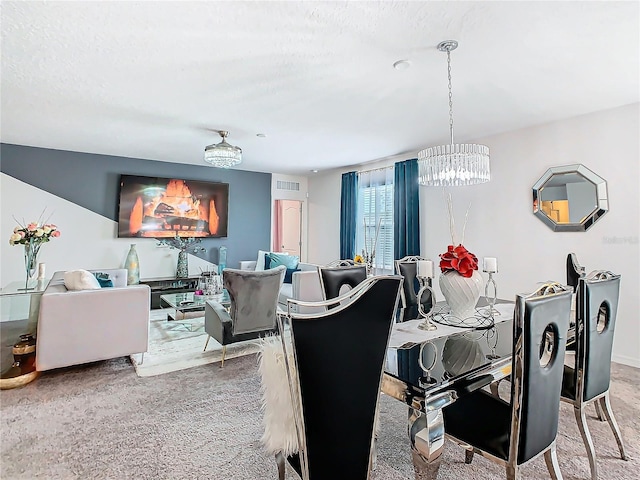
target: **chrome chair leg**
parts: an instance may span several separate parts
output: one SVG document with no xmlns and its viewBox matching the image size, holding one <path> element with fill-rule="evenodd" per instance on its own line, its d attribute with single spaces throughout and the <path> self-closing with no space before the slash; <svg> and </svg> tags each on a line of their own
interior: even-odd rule
<svg viewBox="0 0 640 480">
<path fill-rule="evenodd" d="M 507 465 L 506 468 L 506 474 L 507 480 L 518 480 L 520 476 L 519 473 L 519 469 L 517 465 Z"/>
<path fill-rule="evenodd" d="M 144 361 L 144 356 L 145 352 L 142 352 L 140 360 L 141 361 L 137 364 L 142 365 Z"/>
<path fill-rule="evenodd" d="M 377 466 L 377 438 L 374 438 L 373 443 L 373 445 L 370 457 L 370 472 L 372 472 L 376 470 Z"/>
<path fill-rule="evenodd" d="M 595 401 L 594 404 L 596 412 L 596 416 L 599 421 L 605 421 L 606 419 L 603 414 L 599 401 Z"/>
<path fill-rule="evenodd" d="M 415 480 L 436 480 L 438 473 L 441 461 L 440 457 L 433 461 L 428 461 L 414 448 L 412 448 L 412 458 L 415 475 Z"/>
<path fill-rule="evenodd" d="M 276 452 L 275 457 L 278 469 L 278 480 L 284 480 L 285 478 L 285 458 L 282 452 Z"/>
<path fill-rule="evenodd" d="M 592 480 L 598 480 L 597 467 L 594 445 L 586 421 L 586 414 L 584 410 L 578 406 L 574 406 L 574 412 L 576 419 L 583 441 L 585 445 L 590 466 Z"/>
<path fill-rule="evenodd" d="M 562 474 L 560 469 L 558 460 L 557 455 L 555 441 L 550 448 L 544 453 L 544 458 L 549 472 L 552 480 L 563 480 Z"/>
<path fill-rule="evenodd" d="M 613 432 L 615 438 L 617 442 L 621 457 L 621 459 L 628 460 L 628 457 L 626 455 L 624 446 L 620 431 L 616 420 L 613 413 L 611 406 L 608 391 L 602 398 L 596 401 L 596 403 L 599 401 L 603 411 L 606 419 Z"/>
<path fill-rule="evenodd" d="M 499 382 L 493 382 L 495 383 L 491 383 L 489 387 L 492 395 L 497 398 L 500 398 L 499 393 Z"/>
<path fill-rule="evenodd" d="M 208 335 L 207 338 L 203 351 L 203 352 L 206 351 L 209 341 L 211 337 L 212 336 Z"/>
<path fill-rule="evenodd" d="M 465 451 L 465 464 L 471 464 L 474 456 L 474 451 L 469 449 L 468 449 L 466 450 Z"/>
<path fill-rule="evenodd" d="M 224 364 L 225 357 L 226 353 L 226 345 L 224 345 L 222 349 L 222 353 L 221 362 L 220 368 L 223 368 Z"/>
</svg>

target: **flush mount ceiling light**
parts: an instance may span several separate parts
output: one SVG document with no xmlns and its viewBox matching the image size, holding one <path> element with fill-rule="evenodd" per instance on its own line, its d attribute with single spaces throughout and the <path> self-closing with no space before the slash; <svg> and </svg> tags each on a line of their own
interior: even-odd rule
<svg viewBox="0 0 640 480">
<path fill-rule="evenodd" d="M 446 40 L 437 45 L 438 50 L 447 53 L 449 105 L 450 144 L 427 148 L 418 152 L 419 166 L 419 184 L 427 186 L 460 186 L 471 185 L 488 182 L 490 178 L 490 168 L 489 149 L 486 145 L 472 144 L 455 144 L 453 136 L 453 111 L 451 73 L 451 59 L 450 52 L 458 47 L 458 42 L 454 40 Z"/>
<path fill-rule="evenodd" d="M 204 160 L 208 163 L 215 167 L 224 168 L 229 168 L 241 163 L 242 159 L 242 150 L 238 147 L 231 145 L 225 141 L 229 133 L 228 131 L 217 131 L 222 138 L 221 143 L 209 145 L 205 147 Z"/>
<path fill-rule="evenodd" d="M 393 65 L 394 69 L 399 70 L 405 70 L 409 68 L 410 68 L 411 64 L 409 60 L 399 60 L 393 63 Z"/>
</svg>

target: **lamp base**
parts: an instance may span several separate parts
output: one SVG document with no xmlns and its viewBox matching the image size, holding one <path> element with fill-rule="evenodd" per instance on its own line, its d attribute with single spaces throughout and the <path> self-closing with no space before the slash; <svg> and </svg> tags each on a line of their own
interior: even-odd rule
<svg viewBox="0 0 640 480">
<path fill-rule="evenodd" d="M 421 323 L 418 326 L 419 329 L 427 331 L 432 331 L 437 330 L 437 326 L 431 322 L 428 318 L 424 318 L 426 319 Z"/>
</svg>

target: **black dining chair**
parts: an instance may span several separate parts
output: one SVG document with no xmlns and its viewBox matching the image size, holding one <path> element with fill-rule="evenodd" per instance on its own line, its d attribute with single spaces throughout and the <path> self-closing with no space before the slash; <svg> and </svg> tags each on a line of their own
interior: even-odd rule
<svg viewBox="0 0 640 480">
<path fill-rule="evenodd" d="M 396 273 L 404 278 L 402 291 L 401 293 L 402 307 L 406 309 L 417 306 L 418 302 L 417 294 L 421 287 L 418 280 L 417 273 L 417 262 L 425 259 L 419 256 L 406 256 L 401 259 L 394 261 L 395 265 Z M 431 309 L 432 301 L 431 295 L 425 295 L 422 302 L 424 310 L 428 311 Z M 432 287 L 432 279 L 428 278 L 428 285 Z"/>
<path fill-rule="evenodd" d="M 585 277 L 585 267 L 580 264 L 575 253 L 568 253 L 566 261 L 566 267 L 567 285 L 573 287 L 574 291 L 573 299 L 574 298 L 572 310 L 575 312 L 571 319 L 571 323 L 575 326 L 577 319 L 577 309 L 575 309 L 579 279 Z M 605 421 L 605 417 L 600 406 L 600 402 L 595 402 L 594 406 L 596 413 L 596 417 L 601 421 Z M 575 352 L 576 346 L 576 342 L 572 342 L 567 345 L 567 352 Z"/>
<path fill-rule="evenodd" d="M 575 253 L 568 253 L 566 261 L 566 267 L 567 285 L 568 285 L 574 288 L 574 291 L 577 290 L 578 284 L 578 280 L 585 275 L 585 267 L 580 265 L 578 261 Z"/>
<path fill-rule="evenodd" d="M 579 277 L 576 303 L 577 311 L 575 364 L 564 368 L 562 400 L 573 405 L 575 417 L 586 449 L 590 467 L 592 480 L 598 479 L 594 444 L 591 438 L 586 419 L 586 407 L 591 403 L 600 406 L 614 434 L 622 459 L 627 460 L 621 433 L 612 410 L 609 398 L 610 375 L 612 348 L 619 296 L 620 276 L 607 271 L 591 272 L 587 277 Z"/>
<path fill-rule="evenodd" d="M 356 262 L 352 259 L 338 259 L 340 260 L 335 260 L 325 265 L 325 267 L 342 267 L 355 266 Z"/>
<path fill-rule="evenodd" d="M 556 453 L 556 441 L 566 339 L 569 323 L 572 289 L 557 283 L 548 283 L 529 296 L 517 295 L 514 316 L 510 403 L 481 390 L 463 396 L 443 410 L 446 436 L 467 448 L 467 463 L 471 462 L 473 453 L 477 453 L 506 467 L 507 480 L 518 480 L 520 467 L 543 453 L 551 478 L 562 480 Z"/>
<path fill-rule="evenodd" d="M 342 288 L 346 286 L 354 288 L 367 278 L 366 266 L 362 265 L 347 265 L 343 266 L 319 267 L 318 270 L 323 299 L 328 300 L 340 296 Z"/>
<path fill-rule="evenodd" d="M 374 461 L 374 434 L 385 356 L 399 298 L 402 278 L 398 276 L 377 276 L 365 280 L 345 294 L 335 299 L 340 301 L 340 305 L 324 312 L 311 314 L 293 313 L 278 316 L 291 394 L 297 421 L 298 453 L 286 456 L 281 453 L 276 454 L 280 480 L 284 479 L 286 462 L 305 480 L 319 480 L 338 479 L 362 480 L 369 479 Z M 288 300 L 300 306 L 325 306 L 330 302 L 307 302 Z M 290 343 L 284 325 L 289 321 Z M 329 345 L 333 354 L 326 353 Z"/>
</svg>

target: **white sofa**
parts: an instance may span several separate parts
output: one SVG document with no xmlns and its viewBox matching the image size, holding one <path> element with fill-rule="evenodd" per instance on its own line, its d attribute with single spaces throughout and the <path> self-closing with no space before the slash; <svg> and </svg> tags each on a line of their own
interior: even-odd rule
<svg viewBox="0 0 640 480">
<path fill-rule="evenodd" d="M 148 351 L 150 289 L 148 285 L 135 285 L 127 286 L 127 269 L 107 269 L 98 271 L 108 274 L 115 286 L 101 289 L 68 291 L 64 282 L 64 272 L 56 272 L 41 297 L 37 334 L 36 357 L 36 370 L 41 371 L 113 358 Z"/>
<path fill-rule="evenodd" d="M 278 305 L 285 310 L 287 309 L 287 300 L 290 298 L 298 300 L 317 302 L 323 300 L 318 271 L 318 265 L 301 262 L 297 264 L 300 271 L 292 273 L 292 283 L 285 283 L 281 286 Z M 251 261 L 240 261 L 240 270 L 256 270 L 257 260 Z M 262 254 L 270 252 L 259 251 Z"/>
</svg>

